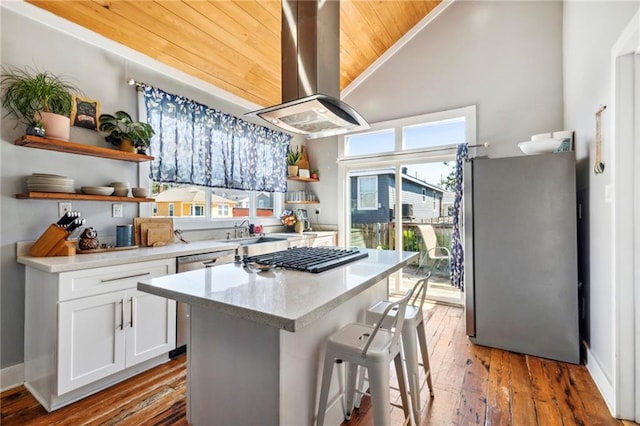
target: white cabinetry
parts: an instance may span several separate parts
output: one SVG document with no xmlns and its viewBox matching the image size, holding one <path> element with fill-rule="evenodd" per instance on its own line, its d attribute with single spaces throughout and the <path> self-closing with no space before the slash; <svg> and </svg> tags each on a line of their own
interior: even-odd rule
<svg viewBox="0 0 640 426">
<path fill-rule="evenodd" d="M 328 235 L 324 236 L 318 236 L 314 238 L 311 242 L 311 247 L 316 247 L 335 246 L 335 235 Z"/>
<path fill-rule="evenodd" d="M 175 259 L 169 259 L 59 273 L 47 273 L 30 267 L 26 267 L 25 372 L 25 385 L 49 412 L 167 360 L 167 353 L 175 347 L 176 301 L 137 291 L 137 282 L 143 279 L 162 276 L 175 273 Z"/>
</svg>

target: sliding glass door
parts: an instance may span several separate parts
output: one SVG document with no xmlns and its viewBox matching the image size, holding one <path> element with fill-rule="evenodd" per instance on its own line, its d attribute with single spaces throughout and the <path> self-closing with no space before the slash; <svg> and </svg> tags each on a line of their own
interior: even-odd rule
<svg viewBox="0 0 640 426">
<path fill-rule="evenodd" d="M 462 293 L 449 283 L 452 217 L 455 151 L 456 143 L 475 142 L 475 108 L 469 108 L 413 118 L 392 123 L 380 123 L 370 132 L 345 137 L 344 151 L 340 163 L 340 172 L 346 184 L 342 195 L 345 209 L 341 226 L 345 231 L 347 245 L 353 247 L 410 251 L 419 253 L 414 262 L 390 279 L 390 293 L 403 293 L 430 272 L 431 276 L 428 297 L 435 300 L 457 304 L 462 304 Z"/>
</svg>

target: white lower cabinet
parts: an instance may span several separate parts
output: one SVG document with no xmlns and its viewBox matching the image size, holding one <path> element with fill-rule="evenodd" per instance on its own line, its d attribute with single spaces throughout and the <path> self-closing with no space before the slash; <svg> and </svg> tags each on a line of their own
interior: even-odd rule
<svg viewBox="0 0 640 426">
<path fill-rule="evenodd" d="M 60 303 L 59 308 L 59 352 L 58 392 L 62 394 L 116 373 L 125 368 L 125 331 L 123 327 L 123 302 L 125 298 L 126 292 L 117 292 Z"/>
<path fill-rule="evenodd" d="M 137 281 L 175 273 L 175 259 L 170 259 L 52 274 L 26 267 L 25 369 L 25 385 L 49 412 L 167 360 L 169 351 L 175 348 L 176 324 L 176 301 L 137 291 Z"/>
<path fill-rule="evenodd" d="M 335 246 L 334 237 L 334 235 L 328 235 L 326 236 L 319 236 L 315 237 L 311 244 L 311 247 L 320 247 Z"/>
</svg>

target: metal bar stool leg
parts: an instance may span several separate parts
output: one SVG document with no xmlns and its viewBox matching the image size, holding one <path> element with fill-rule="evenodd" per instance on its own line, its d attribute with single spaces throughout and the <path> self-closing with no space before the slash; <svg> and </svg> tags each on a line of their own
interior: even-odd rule
<svg viewBox="0 0 640 426">
<path fill-rule="evenodd" d="M 324 425 L 324 420 L 327 408 L 328 397 L 331 381 L 333 370 L 334 359 L 327 354 L 326 353 L 323 368 L 320 398 L 317 419 L 317 425 L 320 426 Z"/>
<path fill-rule="evenodd" d="M 394 359 L 395 370 L 398 381 L 399 391 L 401 396 L 402 406 L 405 418 L 405 419 L 409 419 L 411 416 L 409 406 L 409 398 L 407 398 L 406 380 L 404 372 L 401 353 L 399 353 Z"/>
<path fill-rule="evenodd" d="M 390 426 L 390 406 L 389 383 L 390 377 L 389 364 L 385 363 L 376 363 L 370 365 L 368 369 L 369 374 L 371 401 L 373 410 L 374 420 L 374 426 Z"/>
<path fill-rule="evenodd" d="M 419 343 L 423 363 L 423 367 L 425 372 L 425 376 L 430 393 L 430 397 L 434 397 L 434 391 L 432 383 L 432 379 L 429 360 L 428 349 L 426 338 L 426 335 L 424 327 L 424 321 L 419 321 L 417 328 L 417 332 Z"/>
<path fill-rule="evenodd" d="M 348 363 L 347 368 L 346 393 L 345 419 L 350 421 L 352 411 L 354 407 L 354 399 L 356 387 L 356 381 L 358 369 L 358 365 L 353 363 Z"/>
<path fill-rule="evenodd" d="M 411 397 L 411 401 L 414 420 L 416 425 L 420 426 L 421 410 L 420 391 L 419 368 L 417 340 L 415 327 L 413 319 L 405 319 L 405 326 L 402 330 L 402 343 L 403 353 L 405 360 L 409 386 L 409 390 Z"/>
</svg>

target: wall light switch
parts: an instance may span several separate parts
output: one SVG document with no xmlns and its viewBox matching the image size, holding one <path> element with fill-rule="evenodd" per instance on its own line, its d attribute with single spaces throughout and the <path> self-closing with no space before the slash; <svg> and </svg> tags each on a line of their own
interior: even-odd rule
<svg viewBox="0 0 640 426">
<path fill-rule="evenodd" d="M 66 213 L 71 211 L 72 209 L 72 203 L 70 202 L 59 202 L 59 215 L 60 217 L 64 215 Z"/>
<path fill-rule="evenodd" d="M 114 204 L 116 203 L 112 204 L 112 217 L 117 218 L 123 217 L 123 204 Z"/>
</svg>

